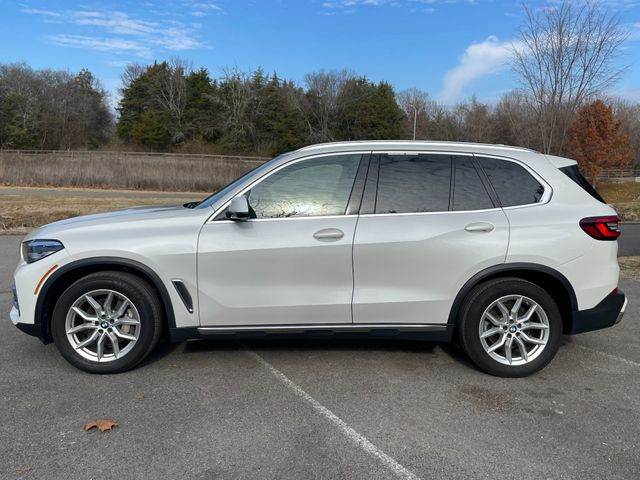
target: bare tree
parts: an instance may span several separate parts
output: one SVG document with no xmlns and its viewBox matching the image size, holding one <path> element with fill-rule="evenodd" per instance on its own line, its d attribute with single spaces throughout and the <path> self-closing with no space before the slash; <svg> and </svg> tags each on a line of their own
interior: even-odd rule
<svg viewBox="0 0 640 480">
<path fill-rule="evenodd" d="M 612 106 L 614 115 L 621 123 L 622 129 L 628 136 L 634 151 L 634 168 L 640 168 L 640 104 L 634 104 L 621 98 L 612 97 L 605 101 Z"/>
<path fill-rule="evenodd" d="M 137 63 L 133 63 L 131 64 L 127 64 L 123 72 L 120 76 L 121 82 L 121 90 L 124 90 L 130 87 L 131 84 L 145 73 L 147 67 L 141 64 Z"/>
<path fill-rule="evenodd" d="M 620 78 L 625 68 L 616 65 L 622 45 L 627 36 L 618 16 L 611 13 L 599 0 L 587 0 L 583 3 L 570 0 L 562 0 L 555 7 L 544 9 L 535 9 L 525 6 L 526 22 L 521 31 L 520 40 L 514 45 L 512 67 L 520 77 L 526 91 L 529 104 L 535 114 L 543 151 L 547 153 L 561 153 L 568 129 L 577 110 L 584 102 L 602 92 Z"/>
<path fill-rule="evenodd" d="M 335 140 L 332 133 L 332 122 L 339 114 L 344 105 L 341 105 L 341 100 L 344 100 L 343 92 L 344 88 L 348 81 L 358 78 L 355 73 L 349 70 L 336 70 L 326 71 L 322 70 L 317 72 L 312 73 L 305 75 L 305 82 L 307 86 L 312 105 L 307 110 L 308 117 L 307 120 L 310 133 L 310 137 L 313 141 L 324 142 Z"/>
<path fill-rule="evenodd" d="M 429 119 L 428 114 L 428 108 L 430 101 L 428 94 L 421 90 L 414 88 L 410 88 L 397 93 L 397 101 L 404 115 L 404 130 L 408 138 L 416 139 L 427 138 L 425 136 Z"/>
<path fill-rule="evenodd" d="M 158 94 L 157 101 L 161 111 L 167 112 L 175 122 L 170 123 L 173 127 L 171 142 L 178 143 L 183 140 L 185 131 L 183 119 L 187 102 L 186 81 L 186 77 L 192 70 L 192 65 L 189 61 L 174 57 L 168 65 L 160 74 L 155 77 L 157 84 L 154 89 Z"/>
<path fill-rule="evenodd" d="M 237 67 L 223 69 L 221 82 L 222 100 L 223 111 L 225 112 L 223 130 L 227 132 L 226 135 L 229 143 L 238 148 L 248 138 L 252 138 L 253 126 L 249 118 L 249 114 L 248 110 L 253 98 L 253 93 L 250 80 L 250 74 L 243 72 Z"/>
</svg>

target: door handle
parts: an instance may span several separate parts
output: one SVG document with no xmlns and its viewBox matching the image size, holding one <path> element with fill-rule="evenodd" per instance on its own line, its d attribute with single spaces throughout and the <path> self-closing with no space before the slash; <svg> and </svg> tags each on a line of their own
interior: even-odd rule
<svg viewBox="0 0 640 480">
<path fill-rule="evenodd" d="M 479 223 L 474 223 L 470 224 L 465 227 L 465 230 L 469 232 L 474 232 L 487 233 L 493 231 L 495 228 L 494 224 L 482 222 L 477 222 Z"/>
<path fill-rule="evenodd" d="M 338 229 L 334 228 L 323 229 L 318 231 L 313 235 L 316 240 L 323 241 L 332 241 L 341 239 L 344 235 L 344 232 Z"/>
</svg>

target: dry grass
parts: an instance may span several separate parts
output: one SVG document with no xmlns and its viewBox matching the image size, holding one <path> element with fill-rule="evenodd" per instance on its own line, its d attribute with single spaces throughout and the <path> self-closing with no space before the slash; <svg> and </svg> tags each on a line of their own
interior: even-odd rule
<svg viewBox="0 0 640 480">
<path fill-rule="evenodd" d="M 238 177 L 260 165 L 263 160 L 247 157 L 228 157 L 205 155 L 157 154 L 149 153 L 103 152 L 30 152 L 0 151 L 0 184 L 14 186 L 86 187 L 110 189 L 135 189 L 171 191 L 210 192 L 218 190 Z"/>
<path fill-rule="evenodd" d="M 0 234 L 23 234 L 36 227 L 59 220 L 81 215 L 122 209 L 133 206 L 184 203 L 185 199 L 173 199 L 169 197 L 155 198 L 106 198 L 79 197 L 0 195 Z"/>
<path fill-rule="evenodd" d="M 638 281 L 640 281 L 640 256 L 628 256 L 626 257 L 619 257 L 618 261 L 621 269 L 621 275 L 622 277 Z"/>
<path fill-rule="evenodd" d="M 621 219 L 626 222 L 640 222 L 640 182 L 602 182 L 597 185 L 597 189 L 606 201 L 615 207 Z"/>
<path fill-rule="evenodd" d="M 597 185 L 598 191 L 608 203 L 619 203 L 640 202 L 640 182 L 602 182 Z"/>
</svg>

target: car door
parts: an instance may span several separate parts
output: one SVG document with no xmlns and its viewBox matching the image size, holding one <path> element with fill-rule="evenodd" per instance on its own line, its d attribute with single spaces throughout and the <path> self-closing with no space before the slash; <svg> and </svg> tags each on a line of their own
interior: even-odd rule
<svg viewBox="0 0 640 480">
<path fill-rule="evenodd" d="M 198 245 L 198 280 L 201 326 L 282 325 L 311 324 L 352 324 L 351 303 L 353 288 L 352 245 L 369 155 L 359 154 L 327 155 L 295 160 L 267 174 L 242 192 L 248 199 L 252 219 L 245 221 L 227 220 L 224 209 L 202 228 Z"/>
<path fill-rule="evenodd" d="M 402 152 L 373 155 L 354 241 L 354 284 L 353 315 L 355 324 L 443 324 L 447 322 L 452 303 L 465 282 L 484 268 L 504 262 L 508 246 L 509 226 L 505 215 L 472 155 Z"/>
</svg>

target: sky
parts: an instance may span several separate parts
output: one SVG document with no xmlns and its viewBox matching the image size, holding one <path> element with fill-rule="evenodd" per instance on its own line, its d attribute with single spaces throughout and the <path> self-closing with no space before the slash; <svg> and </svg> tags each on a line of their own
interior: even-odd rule
<svg viewBox="0 0 640 480">
<path fill-rule="evenodd" d="M 518 80 L 508 69 L 510 46 L 516 39 L 524 18 L 521 2 L 502 0 L 151 0 L 136 1 L 106 0 L 98 2 L 87 0 L 0 0 L 0 63 L 25 62 L 37 69 L 91 70 L 117 102 L 121 71 L 128 62 L 146 64 L 178 56 L 191 61 L 194 67 L 206 67 L 215 78 L 226 67 L 237 67 L 243 70 L 262 68 L 303 85 L 305 74 L 317 70 L 350 69 L 375 81 L 387 80 L 398 90 L 414 87 L 427 91 L 430 96 L 447 104 L 454 104 L 475 94 L 480 101 L 495 102 L 504 93 L 518 86 Z M 603 0 L 617 12 L 629 34 L 620 62 L 628 67 L 626 74 L 610 93 L 640 102 L 640 0 Z M 548 8 L 558 0 L 528 0 L 530 8 Z"/>
</svg>

